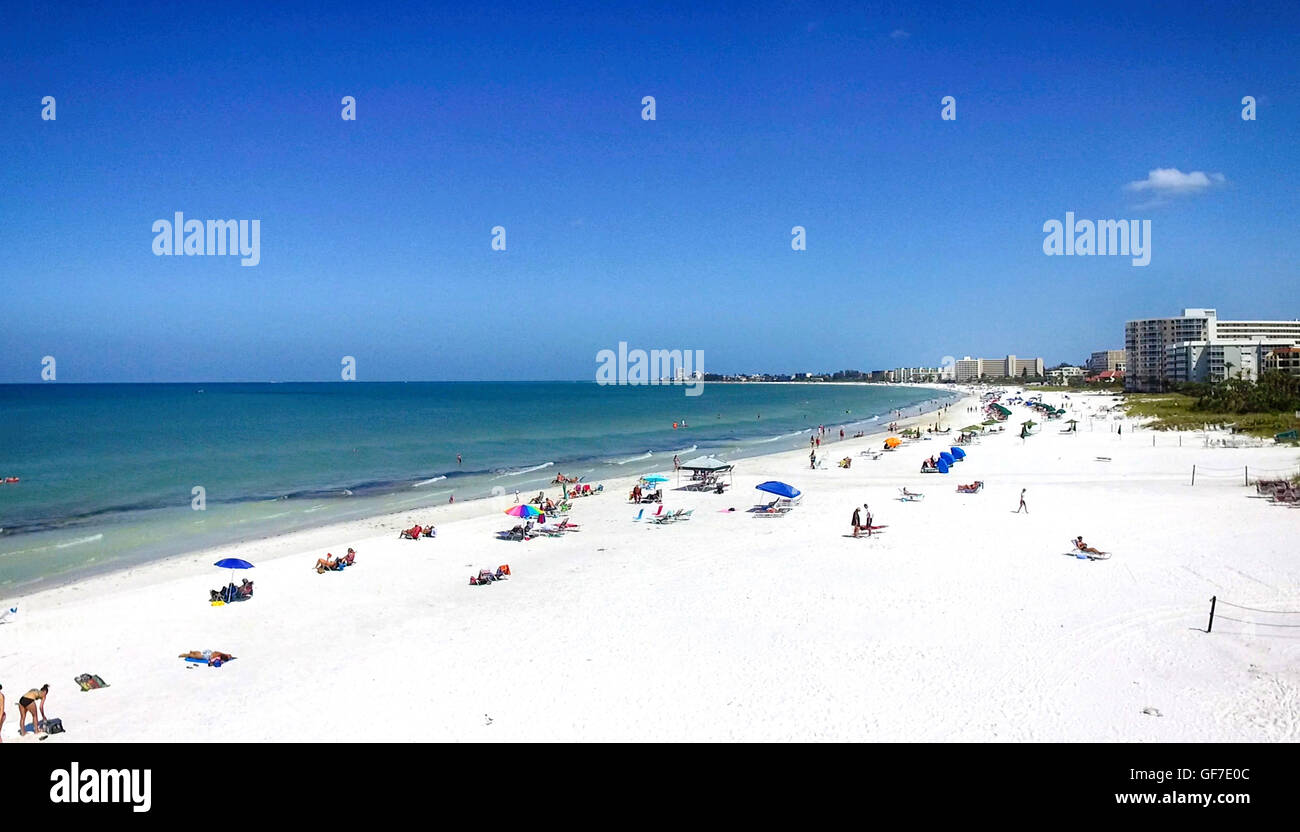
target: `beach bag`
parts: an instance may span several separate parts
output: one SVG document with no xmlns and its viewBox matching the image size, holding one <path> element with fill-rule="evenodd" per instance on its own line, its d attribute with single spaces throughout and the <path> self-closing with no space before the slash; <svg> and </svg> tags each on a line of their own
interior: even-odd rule
<svg viewBox="0 0 1300 832">
<path fill-rule="evenodd" d="M 61 719 L 48 719 L 43 724 L 44 731 L 48 734 L 56 734 L 65 732 Z"/>
</svg>

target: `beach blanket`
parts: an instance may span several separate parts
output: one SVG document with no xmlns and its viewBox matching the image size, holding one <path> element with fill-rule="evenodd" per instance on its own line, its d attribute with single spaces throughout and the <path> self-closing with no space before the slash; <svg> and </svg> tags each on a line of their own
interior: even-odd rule
<svg viewBox="0 0 1300 832">
<path fill-rule="evenodd" d="M 86 673 L 79 676 L 74 679 L 83 692 L 110 686 L 102 678 L 96 675 Z"/>
</svg>

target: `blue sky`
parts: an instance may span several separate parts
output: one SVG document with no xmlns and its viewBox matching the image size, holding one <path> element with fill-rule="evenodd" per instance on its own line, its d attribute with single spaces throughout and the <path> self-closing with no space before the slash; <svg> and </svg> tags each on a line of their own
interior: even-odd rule
<svg viewBox="0 0 1300 832">
<path fill-rule="evenodd" d="M 1050 364 L 1121 346 L 1123 320 L 1212 305 L 1226 318 L 1300 318 L 1296 246 L 1300 224 L 1300 15 L 1295 4 L 1011 5 L 782 3 L 338 6 L 136 4 L 129 10 L 53 10 L 40 3 L 10 4 L 0 48 L 0 382 L 38 381 L 42 356 L 56 356 L 60 381 L 337 380 L 341 356 L 356 356 L 360 380 L 593 378 L 597 351 L 618 346 L 704 350 L 706 371 L 837 369 L 935 364 L 945 355 L 1042 355 Z M 1136 269 L 1126 257 L 1045 257 L 1042 224 L 1069 211 L 1088 218 L 1152 220 L 1152 263 Z M 178 211 L 193 219 L 260 219 L 261 264 L 247 269 L 232 257 L 155 257 L 151 224 Z M 1184 190 L 1125 190 L 1157 168 L 1224 178 Z M 808 250 L 791 251 L 791 226 L 807 227 Z M 957 121 L 940 120 L 942 96 L 957 98 Z M 357 97 L 357 121 L 340 119 L 343 95 Z M 1257 98 L 1257 121 L 1241 120 L 1242 96 Z M 57 121 L 39 118 L 44 95 L 57 98 Z M 507 228 L 507 251 L 490 250 L 494 225 Z M 643 95 L 656 96 L 657 120 L 640 119 Z"/>
</svg>

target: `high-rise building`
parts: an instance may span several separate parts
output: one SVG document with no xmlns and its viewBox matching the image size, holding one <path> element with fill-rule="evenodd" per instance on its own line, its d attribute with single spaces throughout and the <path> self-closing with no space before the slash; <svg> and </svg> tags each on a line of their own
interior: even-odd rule
<svg viewBox="0 0 1300 832">
<path fill-rule="evenodd" d="M 1087 367 L 1094 374 L 1106 371 L 1115 371 L 1124 372 L 1126 368 L 1126 352 L 1122 349 L 1117 350 L 1106 350 L 1096 351 L 1091 354 Z"/>
<path fill-rule="evenodd" d="M 1130 320 L 1125 324 L 1125 388 L 1130 391 L 1153 392 L 1162 390 L 1175 381 L 1214 379 L 1218 374 L 1216 366 L 1229 360 L 1224 351 L 1211 348 L 1216 343 L 1228 350 L 1244 349 L 1251 354 L 1252 344 L 1262 343 L 1267 346 L 1300 345 L 1300 320 L 1282 321 L 1219 321 L 1216 309 L 1186 308 L 1179 317 Z M 1252 357 L 1235 354 L 1240 360 L 1255 362 L 1252 366 L 1256 373 L 1263 360 L 1256 349 Z M 1180 345 L 1187 345 L 1183 350 L 1169 350 Z"/>
<path fill-rule="evenodd" d="M 1042 358 L 1020 359 L 1012 354 L 1003 359 L 987 359 L 966 357 L 955 362 L 953 368 L 954 379 L 959 382 L 974 380 L 982 377 L 1005 378 L 1040 377 L 1044 375 L 1044 363 Z"/>
</svg>

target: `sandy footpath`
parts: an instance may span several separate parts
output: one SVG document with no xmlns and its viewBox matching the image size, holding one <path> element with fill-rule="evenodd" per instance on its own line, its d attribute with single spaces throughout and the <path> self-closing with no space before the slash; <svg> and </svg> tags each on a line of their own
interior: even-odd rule
<svg viewBox="0 0 1300 832">
<path fill-rule="evenodd" d="M 1204 633 L 1210 596 L 1261 610 L 1300 610 L 1300 510 L 1270 505 L 1231 472 L 1300 470 L 1300 454 L 1289 448 L 1206 448 L 1198 434 L 1157 433 L 1102 417 L 1108 397 L 1076 394 L 1068 402 L 1080 433 L 1062 434 L 1056 421 L 1024 441 L 1014 431 L 1032 412 L 1015 406 L 1007 432 L 982 438 L 950 475 L 920 475 L 920 461 L 950 443 L 920 440 L 873 460 L 858 454 L 880 446 L 880 438 L 829 443 L 825 469 L 809 470 L 807 448 L 739 461 L 734 488 L 723 495 L 666 490 L 666 509 L 695 509 L 691 521 L 661 527 L 633 522 L 627 482 L 607 481 L 605 495 L 577 500 L 571 516 L 582 531 L 520 543 L 497 541 L 511 497 L 359 521 L 188 555 L 30 595 L 13 621 L 0 627 L 0 682 L 12 703 L 28 687 L 52 684 L 48 715 L 62 718 L 68 731 L 49 742 L 289 740 L 922 740 L 1275 741 L 1300 739 L 1300 631 L 1260 623 L 1300 625 L 1300 616 L 1218 609 L 1225 619 Z M 232 554 L 255 563 L 256 597 L 250 602 L 212 608 L 206 594 L 227 577 L 211 563 Z M 753 486 L 769 478 L 791 482 L 806 494 L 788 517 L 767 520 L 745 512 L 761 496 Z M 848 516 L 865 501 L 885 530 L 872 539 L 851 539 Z M 234 652 L 238 659 L 218 669 L 184 663 L 176 654 L 198 647 Z M 356 567 L 320 576 L 309 568 L 319 555 L 358 550 Z M 1066 555 L 1077 533 L 1114 556 L 1095 563 Z M 512 579 L 486 587 L 468 586 L 469 574 L 509 563 Z M 436 540 L 398 540 L 397 528 L 435 517 Z M 112 687 L 84 693 L 71 680 L 82 671 L 101 675 Z M 954 429 L 980 419 L 954 404 L 943 422 Z M 988 484 L 978 495 L 957 494 L 954 486 L 977 479 Z M 2 740 L 16 740 L 16 706 L 10 706 Z M 898 502 L 901 486 L 926 493 L 922 502 Z M 1030 514 L 1015 514 L 1020 488 L 1026 488 Z M 848 454 L 855 460 L 847 471 L 833 461 Z"/>
</svg>

